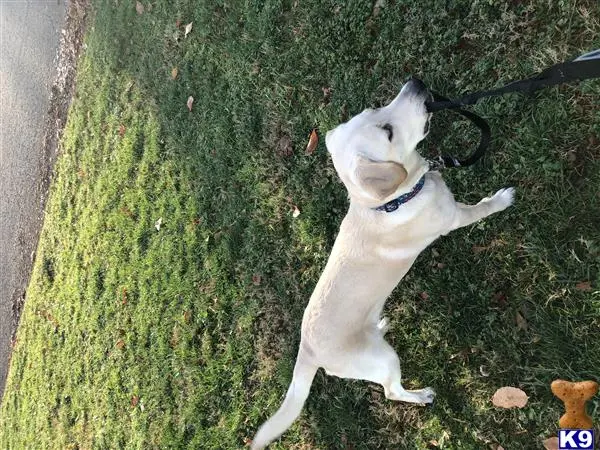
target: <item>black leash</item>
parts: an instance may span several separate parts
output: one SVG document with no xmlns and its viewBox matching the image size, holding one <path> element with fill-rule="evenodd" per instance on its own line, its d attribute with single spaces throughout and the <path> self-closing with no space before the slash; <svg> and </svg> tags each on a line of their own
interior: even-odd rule
<svg viewBox="0 0 600 450">
<path fill-rule="evenodd" d="M 474 104 L 482 98 L 502 95 L 514 92 L 530 93 L 546 87 L 574 81 L 582 81 L 587 79 L 600 78 L 600 49 L 587 53 L 572 61 L 561 63 L 551 66 L 535 76 L 527 79 L 512 82 L 500 88 L 468 94 L 452 100 L 432 91 L 434 101 L 426 103 L 427 111 L 431 113 L 447 109 L 454 110 L 474 123 L 481 131 L 480 143 L 476 150 L 464 160 L 451 156 L 443 155 L 433 160 L 429 160 L 432 170 L 438 170 L 443 168 L 464 167 L 472 165 L 482 157 L 489 146 L 491 135 L 490 128 L 486 120 L 474 113 L 463 109 L 461 107 Z"/>
</svg>

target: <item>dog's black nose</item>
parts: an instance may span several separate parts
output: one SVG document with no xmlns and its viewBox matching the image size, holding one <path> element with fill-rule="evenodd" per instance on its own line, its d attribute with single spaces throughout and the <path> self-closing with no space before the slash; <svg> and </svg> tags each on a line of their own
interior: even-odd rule
<svg viewBox="0 0 600 450">
<path fill-rule="evenodd" d="M 411 78 L 406 85 L 407 90 L 410 95 L 428 97 L 429 95 L 427 88 L 424 83 L 420 79 L 416 78 Z"/>
<path fill-rule="evenodd" d="M 419 91 L 427 90 L 426 86 L 425 85 L 422 80 L 418 79 L 419 78 L 412 77 L 409 81 L 414 87 L 411 88 Z"/>
</svg>

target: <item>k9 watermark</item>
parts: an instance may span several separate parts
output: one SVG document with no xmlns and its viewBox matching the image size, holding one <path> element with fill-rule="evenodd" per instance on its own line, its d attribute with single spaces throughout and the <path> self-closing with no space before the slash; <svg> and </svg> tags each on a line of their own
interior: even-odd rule
<svg viewBox="0 0 600 450">
<path fill-rule="evenodd" d="M 579 429 L 561 429 L 558 434 L 559 442 L 559 450 L 594 450 L 594 430 L 592 429 L 587 430 Z"/>
</svg>

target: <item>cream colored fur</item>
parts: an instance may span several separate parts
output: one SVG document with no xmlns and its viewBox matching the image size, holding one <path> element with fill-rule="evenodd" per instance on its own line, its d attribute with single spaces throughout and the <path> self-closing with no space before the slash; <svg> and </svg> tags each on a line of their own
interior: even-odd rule
<svg viewBox="0 0 600 450">
<path fill-rule="evenodd" d="M 418 403 L 432 403 L 435 394 L 431 388 L 409 391 L 402 388 L 399 357 L 384 338 L 389 320 L 381 316 L 386 299 L 410 268 L 420 252 L 440 236 L 458 228 L 469 225 L 512 204 L 515 189 L 504 189 L 474 205 L 457 203 L 438 172 L 429 172 L 427 163 L 414 148 L 425 136 L 430 116 L 423 105 L 429 94 L 419 82 L 408 82 L 390 105 L 374 110 L 368 109 L 327 133 L 326 144 L 338 174 L 348 190 L 350 201 L 349 210 L 342 223 L 328 261 L 305 310 L 301 330 L 301 342 L 291 384 L 281 407 L 259 430 L 253 441 L 252 449 L 262 449 L 284 432 L 298 416 L 308 395 L 316 370 L 321 367 L 330 375 L 346 378 L 367 380 L 382 385 L 387 399 Z M 390 214 L 373 209 L 411 190 L 424 174 L 426 182 L 419 194 Z"/>
</svg>

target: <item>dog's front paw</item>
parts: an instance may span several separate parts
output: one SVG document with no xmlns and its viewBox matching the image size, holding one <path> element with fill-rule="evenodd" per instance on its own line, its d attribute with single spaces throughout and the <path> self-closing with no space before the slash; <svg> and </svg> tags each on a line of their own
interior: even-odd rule
<svg viewBox="0 0 600 450">
<path fill-rule="evenodd" d="M 501 211 L 512 205 L 514 201 L 515 192 L 515 188 L 509 187 L 510 188 L 505 188 L 498 190 L 490 200 L 493 204 L 496 210 L 497 211 Z"/>
</svg>

